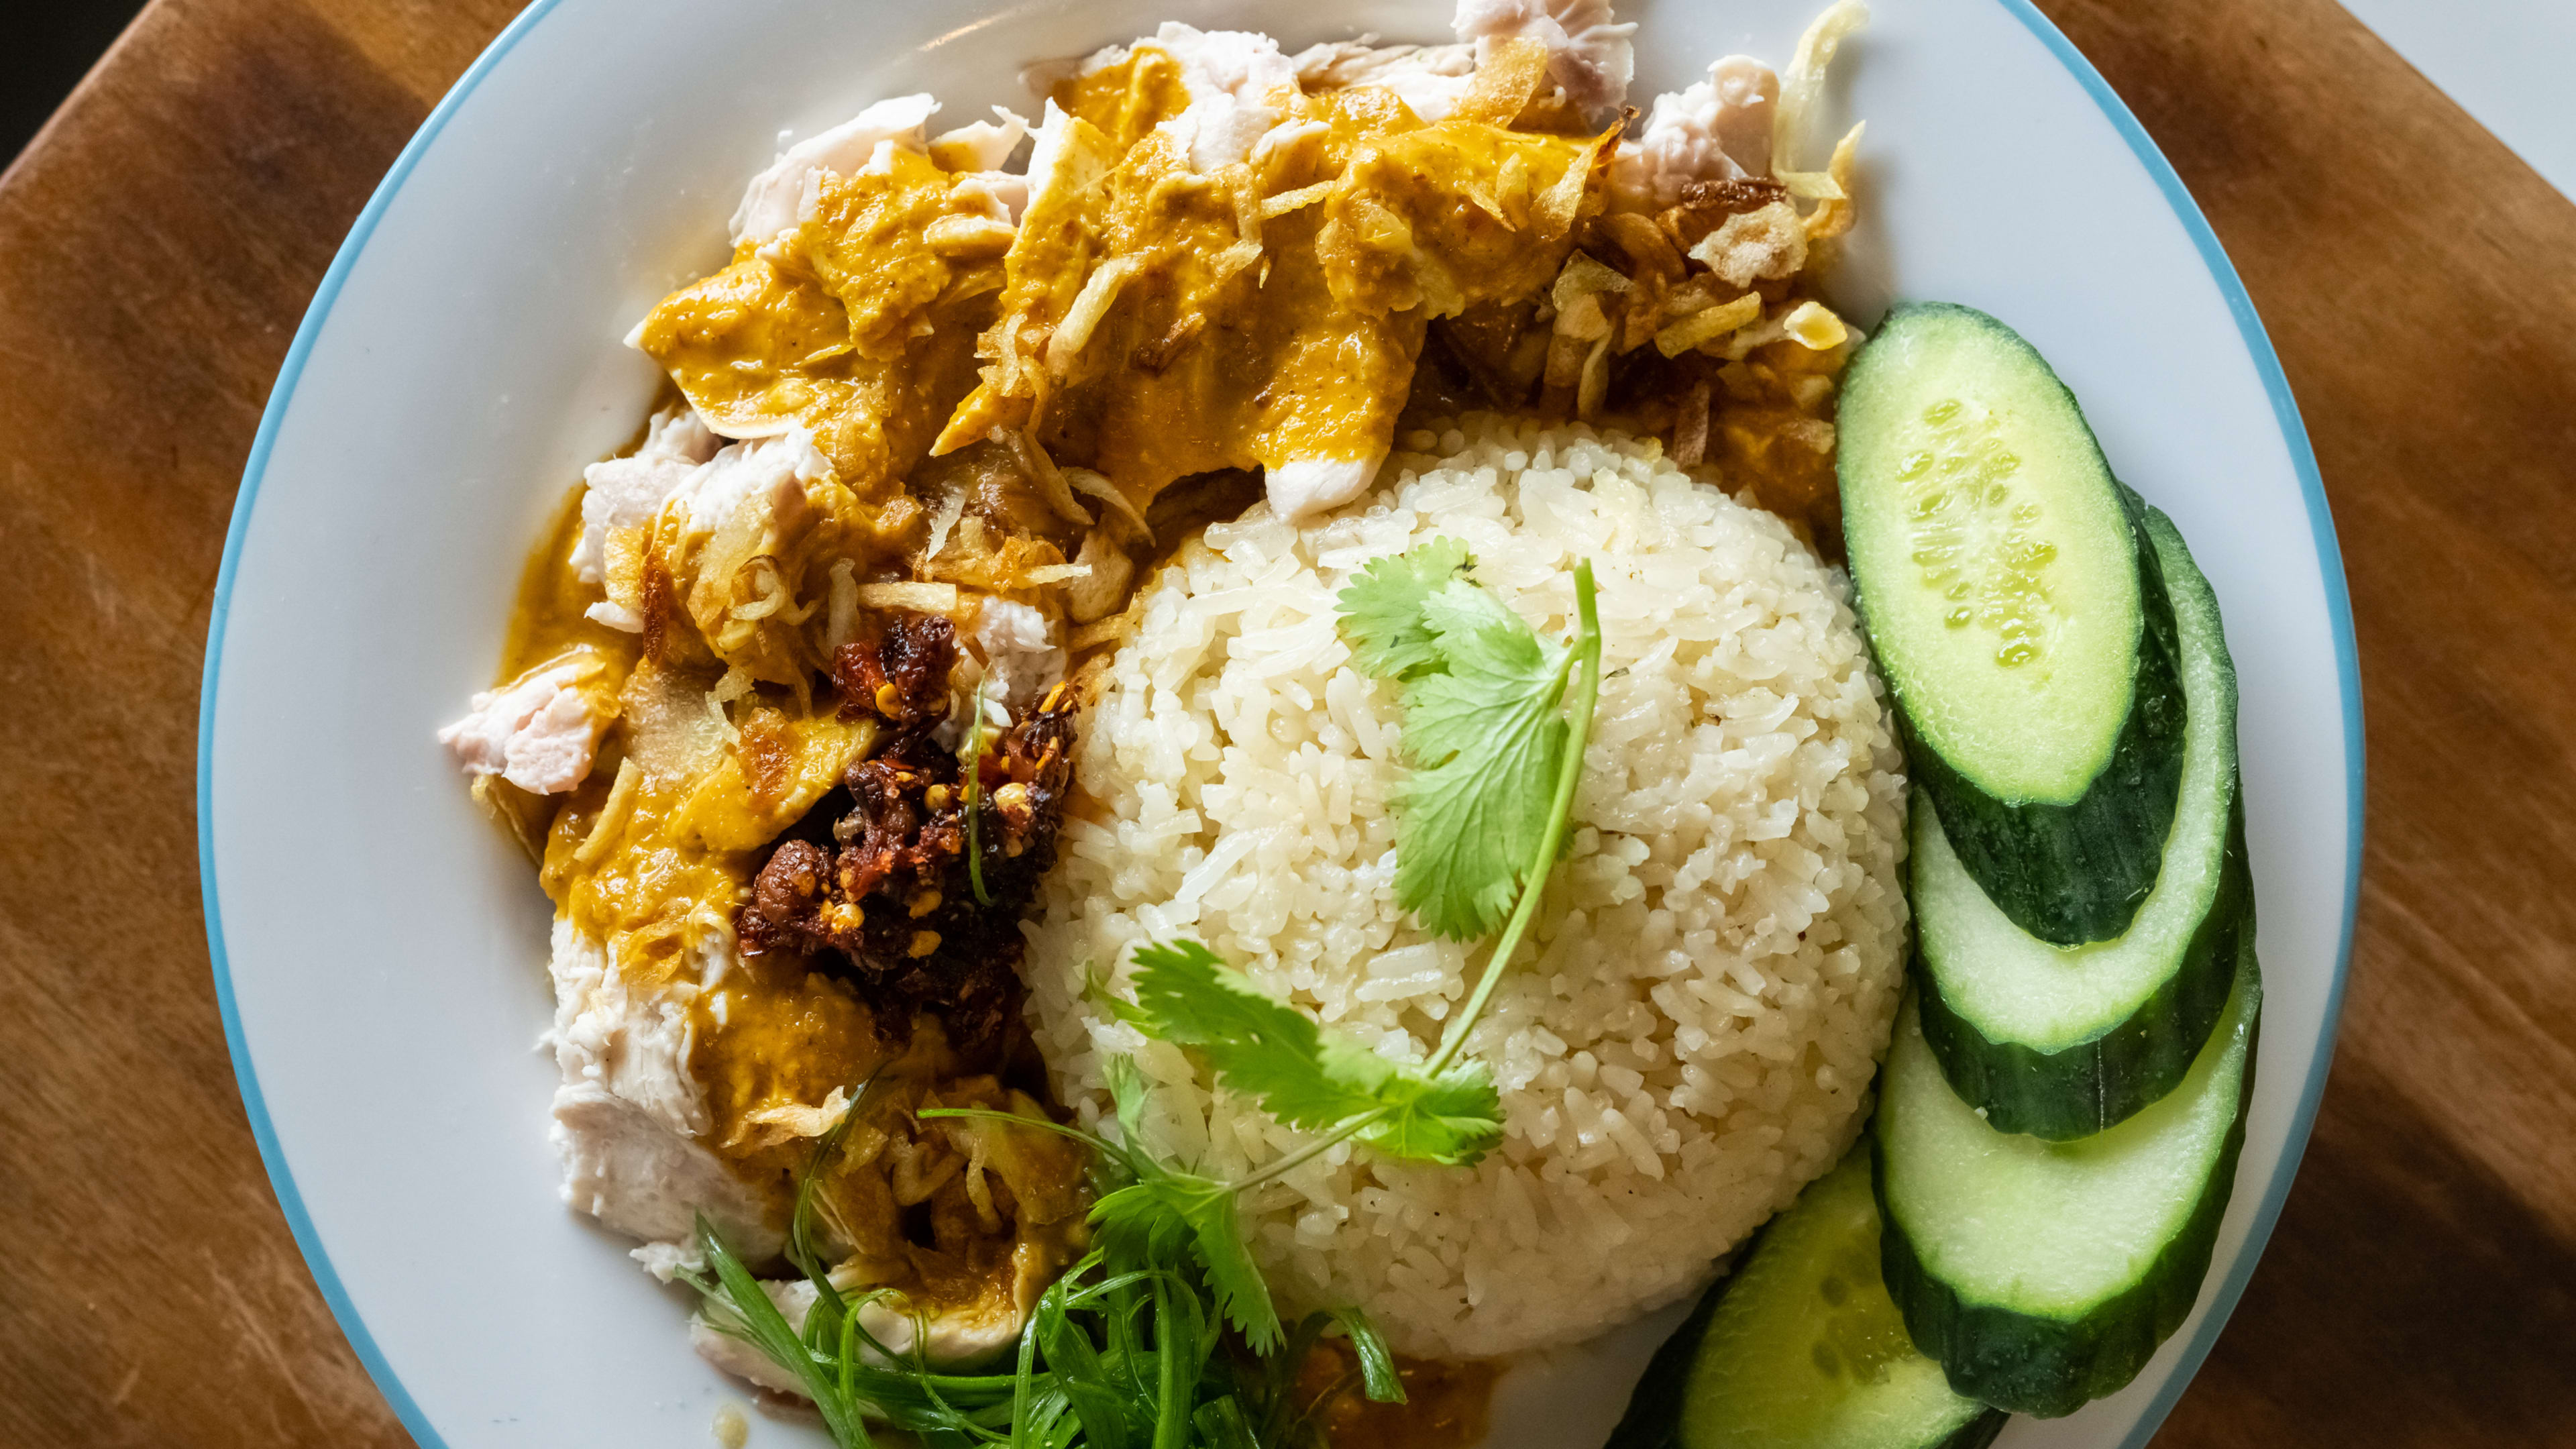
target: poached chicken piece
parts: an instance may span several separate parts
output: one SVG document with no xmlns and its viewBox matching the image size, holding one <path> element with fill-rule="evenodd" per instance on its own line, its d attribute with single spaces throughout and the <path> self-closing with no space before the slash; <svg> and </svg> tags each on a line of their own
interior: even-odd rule
<svg viewBox="0 0 2576 1449">
<path fill-rule="evenodd" d="M 663 408 L 651 421 L 645 443 L 635 453 L 594 464 L 584 470 L 581 538 L 569 561 L 582 582 L 601 582 L 606 564 L 608 539 L 614 531 L 646 526 L 697 469 L 715 456 L 722 442 L 691 407 Z M 629 623 L 624 615 L 599 620 L 632 633 L 641 629 L 640 621 Z"/>
<path fill-rule="evenodd" d="M 847 122 L 786 148 L 766 170 L 753 178 L 728 227 L 733 245 L 761 245 L 811 217 L 822 185 L 833 176 L 854 175 L 875 160 L 879 146 L 924 153 L 928 150 L 926 125 L 939 105 L 926 93 L 878 101 Z"/>
<path fill-rule="evenodd" d="M 1533 40 L 1545 49 L 1547 78 L 1585 126 L 1601 127 L 1616 119 L 1633 75 L 1633 23 L 1613 22 L 1610 6 L 1600 0 L 1461 0 L 1453 21 L 1456 44 L 1427 46 L 1411 45 L 1377 46 L 1367 41 L 1319 43 L 1294 57 L 1302 85 L 1314 92 L 1369 86 L 1393 91 L 1424 122 L 1448 119 L 1467 95 L 1477 63 L 1504 40 Z"/>
<path fill-rule="evenodd" d="M 1526 296 L 1545 286 L 1565 259 L 1604 137 L 1513 128 L 1550 71 L 1545 43 L 1511 36 L 1495 44 L 1445 118 L 1428 124 L 1392 91 L 1369 86 L 1309 95 L 1271 39 L 1171 25 L 1150 41 L 1097 54 L 1051 95 L 1032 161 L 1030 203 L 1007 261 L 1000 323 L 985 340 L 982 382 L 945 425 L 934 451 L 945 452 L 997 434 L 1026 436 L 1039 456 L 1078 462 L 1104 476 L 1139 514 L 1174 480 L 1221 469 L 1265 469 L 1275 507 L 1297 514 L 1344 501 L 1365 485 L 1386 453 L 1430 321 L 1488 301 Z"/>
<path fill-rule="evenodd" d="M 1474 44 L 1480 60 L 1492 54 L 1498 43 L 1512 38 L 1535 41 L 1546 49 L 1548 79 L 1561 90 L 1586 125 L 1598 126 L 1616 118 L 1633 75 L 1633 22 L 1614 22 L 1609 0 L 1461 0 L 1452 26 L 1461 41 Z"/>
<path fill-rule="evenodd" d="M 845 140 L 790 149 L 746 198 L 741 214 L 745 230 L 729 267 L 664 299 L 630 339 L 664 368 L 713 431 L 737 440 L 781 436 L 800 426 L 811 433 L 860 507 L 883 505 L 924 453 L 946 408 L 973 382 L 973 338 L 986 323 L 1001 253 L 1013 234 L 982 171 L 952 171 L 934 160 L 917 122 L 896 134 L 854 121 Z M 831 168 L 869 136 L 873 150 L 847 173 Z M 965 145 L 949 153 L 965 165 L 981 165 L 979 148 Z M 926 119 L 927 98 L 912 98 L 901 115 Z M 754 238 L 773 221 L 782 229 Z"/>
<path fill-rule="evenodd" d="M 615 787 L 575 797 L 549 836 L 546 879 L 562 910 L 553 937 L 556 1019 L 545 1040 L 562 1074 L 552 1114 L 567 1203 L 642 1243 L 633 1256 L 661 1277 L 699 1266 L 694 1223 L 703 1212 L 739 1255 L 762 1262 L 782 1249 L 792 1188 L 820 1135 L 857 1113 L 818 1189 L 845 1287 L 894 1290 L 868 1322 L 886 1345 L 963 1363 L 1013 1340 L 1033 1299 L 1065 1261 L 1083 1205 L 1081 1152 L 1050 1136 L 912 1118 L 919 1106 L 963 1106 L 1042 1116 L 1040 1104 L 997 1078 L 1019 1016 L 1017 913 L 1050 859 L 1071 745 L 1071 691 L 1058 684 L 1011 721 L 1006 670 L 1035 684 L 1062 675 L 1062 653 L 1037 611 L 995 600 L 961 647 L 947 617 L 901 614 L 836 656 L 835 699 L 802 721 L 768 706 L 745 711 L 730 743 L 665 670 L 640 662 L 624 694 L 625 750 Z M 931 738 L 957 699 L 978 700 L 1003 719 L 975 761 L 985 796 L 980 843 L 993 907 L 980 906 L 967 868 L 958 755 Z M 797 898 L 798 865 L 813 855 L 824 863 L 811 900 Z M 726 1340 L 708 1331 L 700 1342 L 721 1363 Z"/>
<path fill-rule="evenodd" d="M 1731 55 L 1713 63 L 1706 78 L 1679 92 L 1658 96 L 1637 139 L 1619 142 L 1612 155 L 1608 180 L 1618 204 L 1655 212 L 1682 203 L 1688 183 L 1732 181 L 1765 177 L 1769 174 L 1779 80 L 1770 67 L 1748 57 Z"/>
<path fill-rule="evenodd" d="M 733 213 L 728 264 L 662 300 L 630 335 L 674 388 L 634 453 L 592 466 L 524 590 L 506 678 L 438 736 L 535 854 L 555 907 L 554 1130 L 570 1204 L 642 1243 L 635 1256 L 662 1276 L 694 1264 L 700 1213 L 758 1270 L 775 1272 L 793 1190 L 824 1134 L 847 1122 L 846 1148 L 816 1176 L 836 1286 L 899 1293 L 861 1318 L 883 1344 L 963 1364 L 1008 1344 L 1080 1233 L 1083 1153 L 1047 1134 L 911 1116 L 938 1104 L 1045 1117 L 1021 1019 L 1021 922 L 1066 811 L 1081 683 L 1067 653 L 1118 636 L 1130 583 L 1199 518 L 1197 499 L 1258 480 L 1288 520 L 1340 505 L 1372 486 L 1419 373 L 1458 368 L 1500 404 L 1664 431 L 1679 462 L 1723 461 L 1732 487 L 1811 489 L 1830 474 L 1830 394 L 1845 332 L 1801 286 L 1809 248 L 1848 227 L 1849 138 L 1823 173 L 1779 169 L 1814 70 L 1726 57 L 1622 139 L 1634 30 L 1598 0 L 1462 0 L 1448 45 L 1325 44 L 1290 57 L 1269 36 L 1176 25 L 1057 69 L 1035 128 L 1010 110 L 940 133 L 931 96 L 900 96 L 778 152 Z M 701 1350 L 749 1379 L 793 1391 L 737 1340 L 702 1331 Z M 778 1284 L 772 1296 L 798 1322 L 814 1290 Z"/>
<path fill-rule="evenodd" d="M 565 1166 L 564 1200 L 609 1228 L 642 1241 L 634 1256 L 663 1278 L 694 1256 L 689 1246 L 696 1213 L 704 1212 L 749 1253 L 775 1253 L 783 1240 L 764 1201 L 704 1143 L 710 1124 L 703 1091 L 689 1070 L 696 987 L 640 987 L 612 968 L 605 949 L 566 918 L 555 924 L 551 970 L 557 1001 L 555 1024 L 545 1037 L 563 1077 L 554 1101 L 551 1137 Z M 724 945 L 710 941 L 703 950 L 699 976 L 721 978 Z"/>
<path fill-rule="evenodd" d="M 1179 62 L 1188 105 L 1168 123 L 1187 134 L 1187 157 L 1192 168 L 1203 173 L 1248 160 L 1256 145 L 1280 124 L 1299 87 L 1295 67 L 1269 36 L 1243 32 L 1208 32 L 1169 21 L 1160 28 L 1152 44 Z M 1093 56 L 1084 66 L 1085 75 L 1112 68 L 1130 57 L 1123 47 Z"/>
<path fill-rule="evenodd" d="M 602 731 L 611 717 L 588 686 L 602 675 L 606 662 L 585 653 L 531 672 L 505 686 L 473 695 L 470 714 L 438 731 L 438 741 L 449 748 L 467 774 L 484 777 L 497 775 L 532 795 L 560 794 L 575 789 L 589 774 Z"/>
</svg>

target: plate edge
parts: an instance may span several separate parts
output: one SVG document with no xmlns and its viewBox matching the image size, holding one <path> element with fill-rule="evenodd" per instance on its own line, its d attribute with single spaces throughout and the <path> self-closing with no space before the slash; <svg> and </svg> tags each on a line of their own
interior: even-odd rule
<svg viewBox="0 0 2576 1449">
<path fill-rule="evenodd" d="M 2178 173 L 2100 72 L 2030 0 L 1996 0 L 2073 76 L 2136 157 L 2183 226 L 2221 293 L 2266 392 L 2303 494 L 2329 616 L 2342 708 L 2346 759 L 2347 856 L 2340 933 L 2324 1010 L 2321 1047 L 2295 1104 L 2279 1165 L 2255 1210 L 2244 1245 L 2172 1375 L 2121 1447 L 2144 1449 L 2215 1345 L 2263 1254 L 2307 1146 L 2332 1060 L 2349 974 L 2364 837 L 2366 763 L 2357 650 L 2347 582 L 2321 473 L 2281 363 L 2238 272 Z M 562 0 L 534 0 L 476 58 L 407 142 L 357 218 L 320 283 L 279 370 L 251 448 L 230 517 L 210 611 L 201 688 L 196 801 L 202 904 L 217 1000 L 238 1089 L 267 1175 L 295 1241 L 343 1334 L 405 1428 L 428 1449 L 446 1445 L 384 1356 L 325 1251 L 276 1137 L 244 1038 L 224 943 L 213 839 L 211 781 L 218 682 L 230 600 L 241 551 L 266 465 L 306 361 L 343 284 L 402 184 L 454 115 L 495 67 Z"/>
<path fill-rule="evenodd" d="M 2195 1377 L 2231 1317 L 2267 1245 L 2306 1150 L 2334 1055 L 2350 968 L 2365 834 L 2366 768 L 2362 697 L 2350 597 L 2332 516 L 2313 448 L 2282 365 L 2242 280 L 2196 200 L 2138 119 L 2089 59 L 2029 0 L 1996 0 L 2037 38 L 2090 96 L 2160 190 L 2216 282 L 2266 392 L 2306 504 L 2334 648 L 2346 754 L 2346 864 L 2340 931 L 2322 1021 L 2320 1048 L 2295 1103 L 2279 1162 L 2254 1210 L 2243 1248 L 2210 1298 L 2201 1324 L 2183 1350 L 2181 1361 L 2122 1443 L 2121 1449 L 2145 1449 Z"/>
<path fill-rule="evenodd" d="M 356 218 L 314 293 L 270 390 L 230 515 L 210 610 L 200 694 L 196 796 L 197 842 L 203 916 L 219 1013 L 246 1117 L 278 1205 L 309 1271 L 349 1345 L 405 1430 L 425 1449 L 447 1449 L 446 1442 L 393 1369 L 344 1286 L 302 1199 L 266 1106 L 235 1001 L 223 930 L 213 831 L 211 788 L 220 666 L 239 560 L 265 469 L 305 364 L 343 285 L 395 196 L 443 129 L 502 59 L 557 7 L 561 0 L 534 0 L 498 33 L 438 102 L 404 146 Z"/>
</svg>

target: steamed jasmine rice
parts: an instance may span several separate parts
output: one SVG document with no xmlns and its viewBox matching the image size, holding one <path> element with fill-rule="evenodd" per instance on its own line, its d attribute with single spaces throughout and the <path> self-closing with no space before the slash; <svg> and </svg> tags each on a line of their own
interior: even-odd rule
<svg viewBox="0 0 2576 1449">
<path fill-rule="evenodd" d="M 1422 1061 L 1485 966 L 1486 945 L 1431 939 L 1394 903 L 1395 827 L 1388 796 L 1401 771 L 1398 689 L 1355 671 L 1336 625 L 1335 594 L 1367 561 L 1446 535 L 1473 549 L 1476 578 L 1551 638 L 1570 632 L 1573 564 L 1588 555 L 1598 572 L 1606 677 L 1575 809 L 1576 831 L 1531 935 L 1469 1043 L 1502 1089 L 1504 1144 L 1472 1169 L 1401 1164 L 1344 1144 L 1243 1198 L 1243 1221 L 1283 1310 L 1364 1305 L 1401 1352 L 1475 1358 L 1589 1336 L 1693 1289 L 1721 1255 L 1838 1159 L 1855 1136 L 1902 982 L 1902 758 L 1842 580 L 1781 522 L 1673 465 L 1654 441 L 1493 417 L 1405 436 L 1372 493 L 1295 527 L 1263 508 L 1207 530 L 1139 593 L 1133 630 L 1102 667 L 1076 762 L 1081 791 L 1028 931 L 1031 1017 L 1060 1095 L 1090 1124 L 1107 1115 L 1106 1059 L 1131 1053 L 1154 1083 L 1147 1146 L 1232 1178 L 1294 1151 L 1301 1136 L 1224 1091 L 1181 1050 L 1120 1025 L 1101 998 L 1124 993 L 1134 945 L 1188 934 L 1206 942 L 1265 989 L 1400 1061 Z"/>
</svg>

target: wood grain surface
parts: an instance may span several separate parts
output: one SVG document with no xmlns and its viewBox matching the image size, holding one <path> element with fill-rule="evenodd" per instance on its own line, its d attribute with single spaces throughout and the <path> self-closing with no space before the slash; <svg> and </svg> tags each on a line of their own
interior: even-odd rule
<svg viewBox="0 0 2576 1449">
<path fill-rule="evenodd" d="M 2331 1087 L 2285 1216 L 2232 1324 L 2158 1440 L 2164 1446 L 2576 1445 L 2576 548 L 2576 210 L 2329 0 L 2042 0 L 2141 117 L 2212 218 L 2278 345 L 2321 461 L 2349 569 L 2368 705 L 2369 845 L 2350 999 Z M 0 1216 L 21 1244 L 0 1286 L 0 1443 L 15 1445 L 401 1445 L 405 1436 L 330 1319 L 270 1194 L 237 1097 L 208 973 L 193 854 L 196 700 L 211 589 L 234 491 L 269 384 L 327 260 L 384 169 L 445 87 L 510 15 L 505 0 L 158 0 L 0 184 L 0 992 Z"/>
</svg>

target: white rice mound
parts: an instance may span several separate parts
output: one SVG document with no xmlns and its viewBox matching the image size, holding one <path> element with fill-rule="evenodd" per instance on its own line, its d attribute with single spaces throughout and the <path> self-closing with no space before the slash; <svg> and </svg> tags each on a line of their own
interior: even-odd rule
<svg viewBox="0 0 2576 1449">
<path fill-rule="evenodd" d="M 1336 628 L 1335 594 L 1365 562 L 1447 534 L 1472 547 L 1476 577 L 1550 638 L 1572 634 L 1574 563 L 1594 560 L 1607 676 L 1575 809 L 1576 832 L 1531 933 L 1469 1043 L 1502 1089 L 1504 1144 L 1472 1169 L 1403 1164 L 1345 1144 L 1243 1198 L 1244 1224 L 1284 1313 L 1358 1303 L 1406 1354 L 1472 1359 L 1585 1338 L 1694 1289 L 1717 1258 L 1835 1162 L 1854 1139 L 1901 987 L 1902 758 L 1841 577 L 1777 520 L 1681 470 L 1651 440 L 1474 415 L 1406 438 L 1369 496 L 1299 528 L 1261 508 L 1207 531 L 1144 589 L 1141 625 L 1107 664 L 1076 760 L 1087 802 L 1068 818 L 1030 937 L 1031 1017 L 1060 1094 L 1090 1122 L 1107 1112 L 1105 1057 L 1132 1053 L 1155 1085 L 1149 1145 L 1230 1178 L 1280 1158 L 1304 1140 L 1094 1004 L 1085 983 L 1126 994 L 1133 945 L 1195 935 L 1268 990 L 1399 1061 L 1423 1061 L 1482 968 L 1486 950 L 1428 937 L 1394 901 L 1395 827 L 1388 800 L 1400 773 L 1398 689 L 1356 672 Z"/>
</svg>

